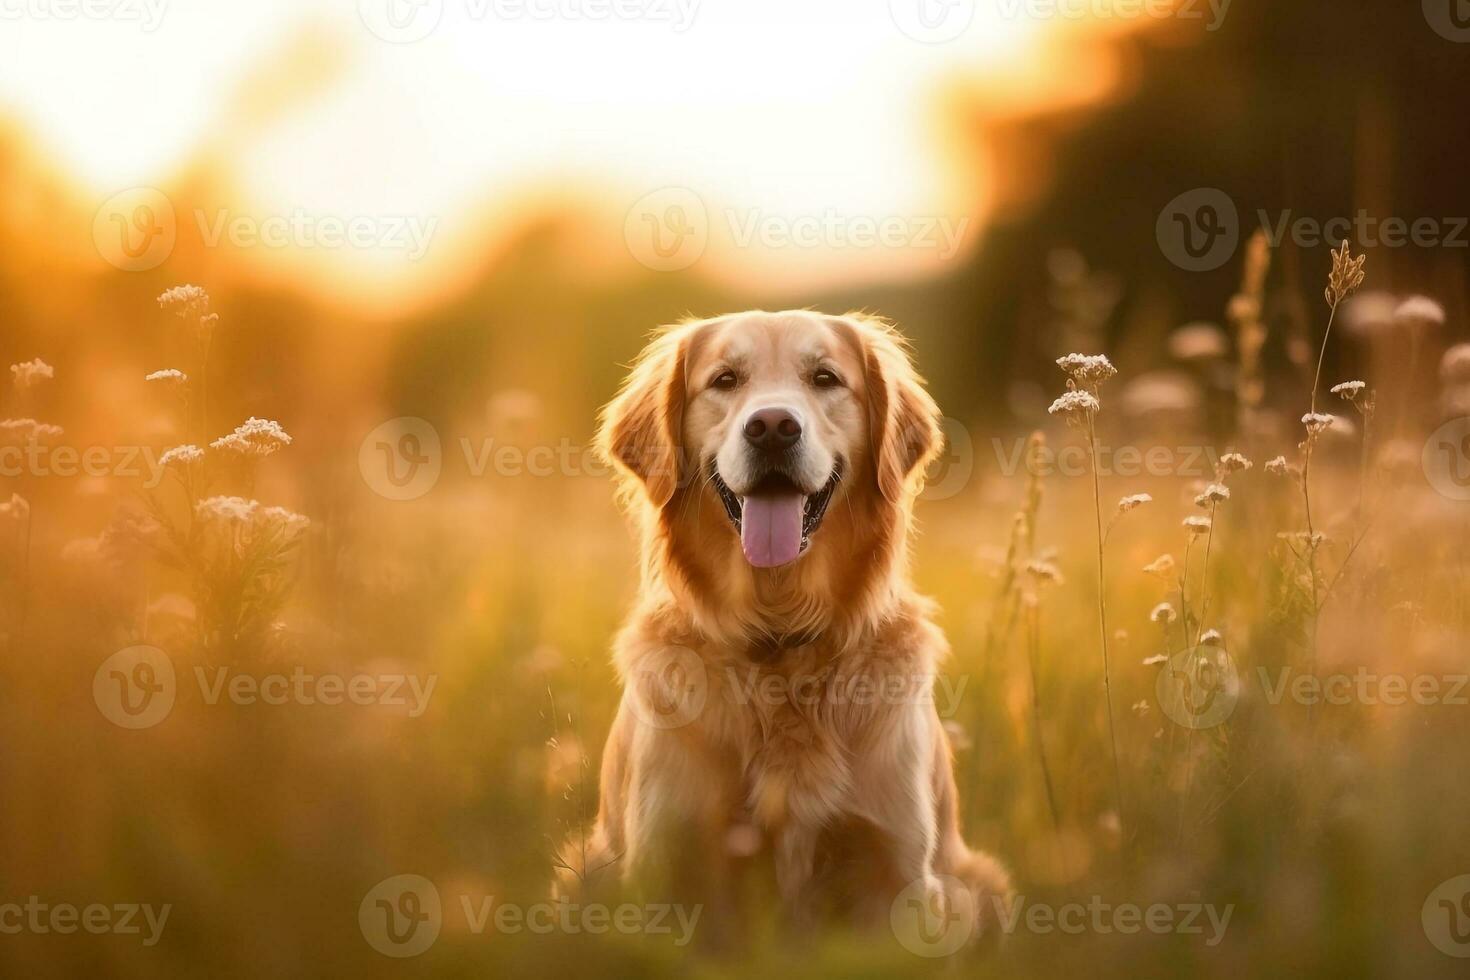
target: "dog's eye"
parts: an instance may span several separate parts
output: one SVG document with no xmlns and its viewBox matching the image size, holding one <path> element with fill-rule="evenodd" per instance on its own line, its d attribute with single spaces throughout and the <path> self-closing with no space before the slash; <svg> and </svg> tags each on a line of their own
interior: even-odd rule
<svg viewBox="0 0 1470 980">
<path fill-rule="evenodd" d="M 717 376 L 711 383 L 711 387 L 720 390 L 732 390 L 738 386 L 738 379 L 736 375 L 733 371 L 725 371 Z"/>
<path fill-rule="evenodd" d="M 825 369 L 820 369 L 813 375 L 812 382 L 815 387 L 824 389 L 829 388 L 833 388 L 841 386 L 841 380 L 833 371 Z"/>
</svg>

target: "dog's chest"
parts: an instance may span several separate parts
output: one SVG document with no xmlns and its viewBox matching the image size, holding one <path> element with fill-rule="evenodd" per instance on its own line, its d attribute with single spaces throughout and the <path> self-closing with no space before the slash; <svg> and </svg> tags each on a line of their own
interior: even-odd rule
<svg viewBox="0 0 1470 980">
<path fill-rule="evenodd" d="M 882 661 L 851 657 L 838 664 L 813 657 L 784 656 L 769 663 L 743 663 L 727 669 L 722 680 L 723 696 L 741 737 L 749 797 L 758 817 L 770 827 L 793 818 L 817 822 L 851 810 L 852 766 L 860 763 L 863 748 L 898 705 L 913 702 L 913 681 L 883 668 Z"/>
</svg>

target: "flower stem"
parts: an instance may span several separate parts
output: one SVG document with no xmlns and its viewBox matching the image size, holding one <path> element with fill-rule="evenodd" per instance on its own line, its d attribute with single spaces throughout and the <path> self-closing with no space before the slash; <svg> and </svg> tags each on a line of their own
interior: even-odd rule
<svg viewBox="0 0 1470 980">
<path fill-rule="evenodd" d="M 1118 757 L 1115 722 L 1111 692 L 1109 658 L 1108 654 L 1104 554 L 1104 536 L 1098 468 L 1098 451 L 1095 426 L 1095 413 L 1088 412 L 1088 440 L 1092 469 L 1097 540 L 1098 609 L 1099 613 L 1100 641 L 1104 673 L 1104 683 L 1111 752 L 1115 800 L 1118 810 L 1120 829 L 1124 824 L 1124 806 Z"/>
</svg>

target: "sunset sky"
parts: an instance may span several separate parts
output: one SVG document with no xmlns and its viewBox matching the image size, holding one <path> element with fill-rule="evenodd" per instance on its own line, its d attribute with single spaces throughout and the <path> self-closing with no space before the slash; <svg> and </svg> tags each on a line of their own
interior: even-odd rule
<svg viewBox="0 0 1470 980">
<path fill-rule="evenodd" d="M 621 247 L 633 205 L 663 187 L 691 191 L 706 210 L 708 249 L 700 260 L 712 274 L 770 274 L 792 282 L 928 272 L 969 248 L 984 210 L 983 175 L 959 175 L 938 108 L 943 87 L 960 79 L 1027 104 L 1047 97 L 1050 44 L 1094 25 L 1070 19 L 1032 20 L 1022 4 L 967 4 L 967 0 L 829 0 L 800 4 L 771 0 L 619 0 L 613 11 L 642 11 L 644 19 L 590 19 L 576 0 L 387 0 L 117 0 L 115 17 L 61 19 L 57 0 L 3 0 L 0 24 L 0 111 L 19 122 L 45 157 L 98 204 L 121 189 L 142 185 L 164 188 L 204 150 L 230 191 L 209 217 L 410 217 L 434 234 L 426 248 L 305 246 L 328 289 L 362 284 L 364 268 L 377 288 L 408 288 L 431 279 L 466 246 L 494 247 L 486 216 L 501 228 L 547 201 L 571 200 L 599 214 L 592 232 Z"/>
</svg>

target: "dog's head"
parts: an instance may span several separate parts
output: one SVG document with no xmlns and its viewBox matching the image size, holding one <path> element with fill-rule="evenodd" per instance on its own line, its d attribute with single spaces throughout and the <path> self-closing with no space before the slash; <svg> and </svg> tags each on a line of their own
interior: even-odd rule
<svg viewBox="0 0 1470 980">
<path fill-rule="evenodd" d="M 858 553 L 876 537 L 894 538 L 892 523 L 904 524 L 924 468 L 939 448 L 938 411 L 912 368 L 903 339 L 886 323 L 862 315 L 836 317 L 798 310 L 778 314 L 755 312 L 681 324 L 662 332 L 642 353 L 621 393 L 604 411 L 600 446 L 621 472 L 627 492 L 658 513 L 668 535 L 698 536 L 700 549 L 737 549 L 747 564 L 758 569 L 786 566 L 828 546 Z"/>
</svg>

